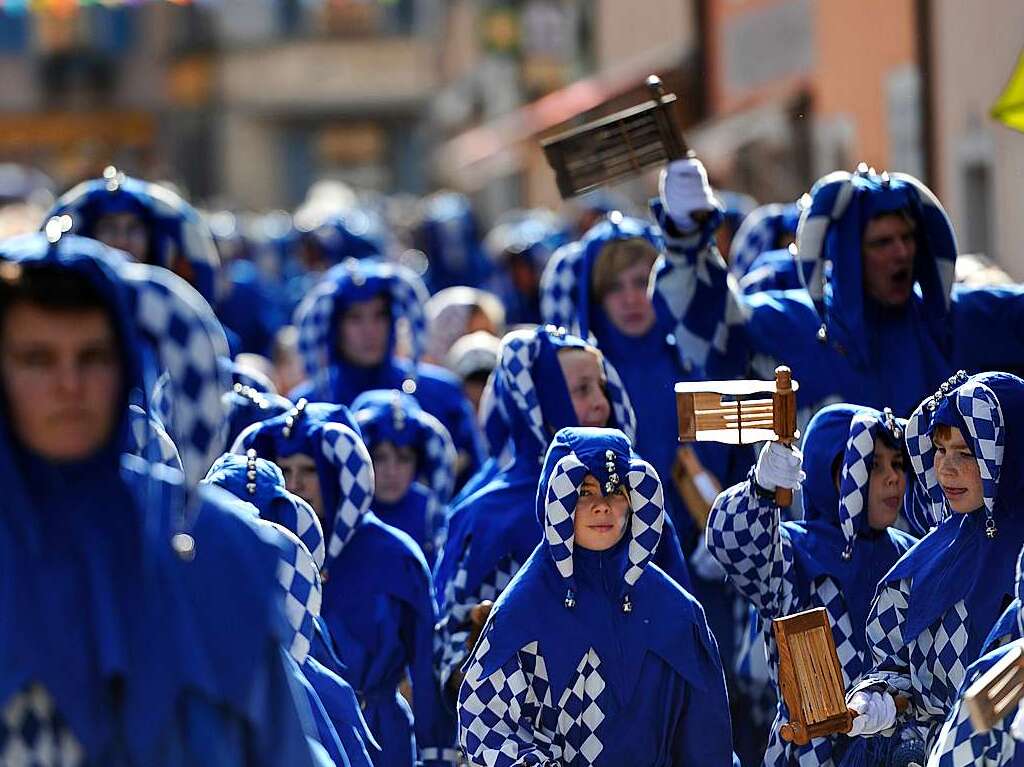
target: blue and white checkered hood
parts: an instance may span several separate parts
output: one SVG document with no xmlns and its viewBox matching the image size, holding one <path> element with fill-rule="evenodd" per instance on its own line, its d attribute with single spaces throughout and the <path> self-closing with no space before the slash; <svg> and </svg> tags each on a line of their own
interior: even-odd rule
<svg viewBox="0 0 1024 767">
<path fill-rule="evenodd" d="M 824 335 L 862 357 L 867 358 L 862 277 L 862 233 L 869 220 L 877 215 L 905 210 L 916 220 L 918 245 L 913 274 L 923 307 L 923 318 L 940 348 L 949 351 L 951 340 L 949 316 L 957 250 L 955 235 L 947 214 L 934 194 L 916 178 L 902 173 L 879 174 L 863 165 L 854 173 L 836 171 L 818 180 L 812 188 L 810 205 L 802 211 L 797 234 L 797 248 L 803 274 L 809 274 L 808 291 L 816 306 L 821 307 Z"/>
<path fill-rule="evenodd" d="M 660 540 L 664 522 L 664 501 L 662 484 L 655 470 L 633 452 L 629 439 L 620 430 L 577 427 L 559 430 L 545 457 L 537 498 L 538 517 L 542 520 L 546 545 L 559 572 L 573 593 L 574 514 L 580 487 L 587 474 L 594 475 L 603 486 L 624 484 L 628 487 L 631 513 L 629 528 L 625 534 L 628 538 L 628 566 L 622 577 L 627 587 L 634 586 L 653 556 Z"/>
<path fill-rule="evenodd" d="M 544 271 L 540 284 L 542 317 L 544 322 L 567 330 L 586 339 L 592 339 L 591 321 L 593 309 L 590 305 L 591 273 L 603 249 L 612 242 L 638 239 L 646 241 L 660 254 L 665 248 L 659 228 L 644 219 L 623 216 L 617 210 L 596 224 L 577 242 L 564 245 L 555 252 Z"/>
<path fill-rule="evenodd" d="M 274 522 L 264 522 L 264 530 L 275 539 L 280 555 L 277 572 L 277 578 L 283 592 L 284 604 L 284 616 L 287 622 L 288 632 L 284 639 L 284 646 L 297 663 L 302 664 L 309 654 L 322 603 L 322 586 L 319 567 L 310 553 L 303 544 L 290 530 Z"/>
<path fill-rule="evenodd" d="M 418 454 L 417 479 L 429 492 L 427 507 L 428 534 L 436 544 L 443 533 L 445 508 L 453 493 L 456 452 L 450 435 L 445 427 L 434 417 L 422 409 L 414 397 L 399 391 L 373 390 L 362 394 L 353 402 L 352 411 L 367 448 L 372 451 L 379 442 L 388 441 L 400 446 L 412 446 Z"/>
<path fill-rule="evenodd" d="M 551 326 L 534 329 L 514 331 L 506 335 L 502 341 L 498 366 L 495 370 L 494 393 L 500 400 L 500 406 L 506 417 L 513 435 L 520 429 L 528 429 L 540 451 L 546 450 L 550 440 L 532 372 L 533 366 L 541 352 L 546 337 L 549 344 L 554 340 L 564 345 L 586 346 L 583 341 Z M 603 369 L 606 377 L 606 391 L 611 407 L 611 420 L 631 439 L 635 438 L 636 423 L 632 405 L 616 370 L 606 359 L 602 358 Z"/>
<path fill-rule="evenodd" d="M 262 519 L 283 526 L 296 536 L 311 554 L 319 569 L 323 567 L 326 552 L 324 535 L 319 520 L 311 507 L 303 500 L 287 490 L 283 474 L 274 462 L 257 457 L 255 450 L 250 448 L 244 454 L 226 453 L 215 462 L 203 483 L 216 485 L 230 492 L 236 497 L 253 505 Z"/>
<path fill-rule="evenodd" d="M 738 279 L 744 276 L 758 257 L 765 252 L 776 249 L 776 243 L 782 234 L 796 234 L 802 204 L 809 204 L 810 198 L 805 195 L 800 202 L 784 204 L 776 203 L 760 206 L 744 218 L 732 241 L 728 261 L 729 271 Z"/>
<path fill-rule="evenodd" d="M 55 216 L 70 215 L 72 223 L 71 232 L 92 237 L 97 220 L 111 212 L 135 212 L 143 219 L 150 231 L 151 262 L 170 269 L 178 258 L 186 260 L 193 274 L 193 285 L 212 306 L 216 299 L 216 278 L 220 265 L 215 243 L 207 225 L 193 207 L 165 186 L 126 176 L 112 167 L 107 167 L 102 178 L 82 182 L 60 197 L 44 220 Z"/>
<path fill-rule="evenodd" d="M 408 324 L 410 352 L 414 360 L 418 360 L 425 347 L 426 327 L 424 307 L 428 292 L 419 277 L 409 269 L 399 265 L 369 260 L 347 259 L 326 272 L 296 309 L 294 321 L 299 331 L 299 350 L 307 376 L 319 393 L 329 394 L 330 368 L 338 360 L 337 345 L 337 320 L 350 303 L 369 300 L 381 294 L 388 298 L 392 320 L 392 349 L 394 344 L 395 324 L 402 320 Z"/>
<path fill-rule="evenodd" d="M 138 385 L 142 388 L 133 403 L 158 420 L 174 442 L 189 484 L 196 485 L 222 450 L 225 412 L 220 396 L 230 388 L 230 378 L 219 369 L 217 359 L 228 354 L 227 342 L 222 329 L 208 303 L 185 281 L 165 269 L 127 261 L 120 253 L 92 240 L 69 234 L 62 225 L 53 245 L 41 234 L 7 240 L 2 258 L 24 264 L 36 263 L 83 269 L 86 262 L 91 262 L 112 273 L 125 288 L 124 298 L 133 336 L 132 342 L 141 341 L 141 348 L 132 350 L 131 355 L 141 358 Z M 162 376 L 164 383 L 163 408 L 156 399 L 156 383 Z M 136 445 L 147 443 L 149 439 L 135 439 Z M 161 451 L 159 461 L 169 458 Z"/>
<path fill-rule="evenodd" d="M 864 409 L 852 417 L 840 477 L 839 522 L 847 546 L 842 555 L 847 559 L 851 557 L 858 532 L 866 529 L 870 476 L 874 459 L 876 437 L 882 436 L 894 446 L 902 444 L 906 423 L 905 419 L 896 419 L 889 407 L 880 412 L 873 409 Z"/>
</svg>

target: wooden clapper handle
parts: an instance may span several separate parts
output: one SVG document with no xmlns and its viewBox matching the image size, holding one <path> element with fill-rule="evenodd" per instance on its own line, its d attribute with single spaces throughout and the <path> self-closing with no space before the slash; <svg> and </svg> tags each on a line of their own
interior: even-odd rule
<svg viewBox="0 0 1024 767">
<path fill-rule="evenodd" d="M 788 446 L 793 443 L 796 432 L 796 396 L 792 384 L 792 376 L 790 368 L 784 366 L 780 366 L 775 369 L 776 389 L 773 395 L 773 407 L 774 431 L 778 435 L 780 443 Z M 775 493 L 775 502 L 779 507 L 788 508 L 793 502 L 793 491 L 788 488 L 776 488 Z"/>
<path fill-rule="evenodd" d="M 806 735 L 806 729 L 798 722 L 788 722 L 780 726 L 780 736 L 785 742 L 792 743 L 799 745 L 805 745 L 811 740 Z M 894 700 L 897 712 L 903 713 L 909 708 L 909 700 L 906 696 L 900 695 L 894 695 Z M 848 709 L 850 714 L 850 719 L 851 727 L 853 719 L 859 716 L 859 713 L 852 709 Z M 848 728 L 845 732 L 849 732 Z"/>
</svg>

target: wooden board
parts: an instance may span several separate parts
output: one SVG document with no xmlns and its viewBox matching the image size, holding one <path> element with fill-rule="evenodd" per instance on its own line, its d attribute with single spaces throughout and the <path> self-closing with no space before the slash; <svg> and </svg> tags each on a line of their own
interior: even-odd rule
<svg viewBox="0 0 1024 767">
<path fill-rule="evenodd" d="M 965 703 L 970 715 L 972 724 L 977 731 L 986 732 L 1009 715 L 1013 713 L 1024 696 L 1024 646 L 1017 644 L 1009 650 L 1001 659 L 970 686 L 965 695 Z"/>
<path fill-rule="evenodd" d="M 779 652 L 779 682 L 783 697 L 790 714 L 790 722 L 783 726 L 781 733 L 784 739 L 803 746 L 813 738 L 840 732 L 848 732 L 852 724 L 852 715 L 846 705 L 842 673 L 827 612 L 824 608 L 816 608 L 772 621 Z"/>
<path fill-rule="evenodd" d="M 638 173 L 650 167 L 663 165 L 669 161 L 687 156 L 688 149 L 671 112 L 676 96 L 662 93 L 661 80 L 653 76 L 646 81 L 653 96 L 652 100 L 562 133 L 541 142 L 546 158 L 554 171 L 559 192 L 563 198 L 568 198 Z"/>
</svg>

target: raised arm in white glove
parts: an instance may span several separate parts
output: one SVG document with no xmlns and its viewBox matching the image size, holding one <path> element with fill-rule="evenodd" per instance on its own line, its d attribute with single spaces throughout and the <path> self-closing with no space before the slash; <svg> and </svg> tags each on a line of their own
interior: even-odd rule
<svg viewBox="0 0 1024 767">
<path fill-rule="evenodd" d="M 690 232 L 699 228 L 699 224 L 692 215 L 700 211 L 710 212 L 724 209 L 721 203 L 716 197 L 709 183 L 706 170 L 700 160 L 693 158 L 671 161 L 661 173 L 659 181 L 659 194 L 666 209 L 674 224 L 683 232 Z"/>
<path fill-rule="evenodd" d="M 769 442 L 764 445 L 760 453 L 755 467 L 754 478 L 758 486 L 768 491 L 773 491 L 778 488 L 795 489 L 805 476 L 802 470 L 802 453 L 796 448 L 787 446 L 777 442 Z"/>
<path fill-rule="evenodd" d="M 886 692 L 877 692 L 857 691 L 848 702 L 848 707 L 859 714 L 853 720 L 852 727 L 848 735 L 851 737 L 860 735 L 869 736 L 890 729 L 895 724 L 896 716 L 896 705 L 893 696 Z"/>
</svg>

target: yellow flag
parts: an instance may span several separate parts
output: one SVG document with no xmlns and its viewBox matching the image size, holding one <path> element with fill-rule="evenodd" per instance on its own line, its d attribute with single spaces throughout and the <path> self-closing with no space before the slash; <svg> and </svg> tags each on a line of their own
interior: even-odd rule
<svg viewBox="0 0 1024 767">
<path fill-rule="evenodd" d="M 1016 66 L 1007 84 L 1002 93 L 990 110 L 991 116 L 1005 125 L 1013 129 L 1024 132 L 1024 51 L 1018 58 Z"/>
</svg>

